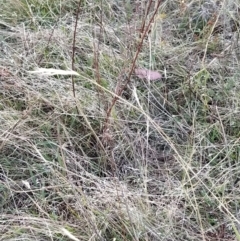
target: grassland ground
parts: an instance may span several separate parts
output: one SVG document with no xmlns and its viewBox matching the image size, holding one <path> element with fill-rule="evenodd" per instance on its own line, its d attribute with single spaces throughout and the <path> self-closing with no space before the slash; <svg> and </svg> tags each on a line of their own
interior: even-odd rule
<svg viewBox="0 0 240 241">
<path fill-rule="evenodd" d="M 0 0 L 1 11 L 0 18 L 0 240 L 7 241 L 33 240 L 56 241 L 82 240 L 143 241 L 221 241 L 240 240 L 240 181 L 240 149 L 239 145 L 240 133 L 240 45 L 239 41 L 240 25 L 240 0 L 234 0 L 187 0 L 183 1 L 173 0 L 157 1 L 75 0 Z M 161 73 L 162 78 L 154 81 L 136 76 L 135 68 Z M 58 70 L 75 71 L 76 75 L 65 75 Z M 56 74 L 42 74 L 48 69 Z"/>
</svg>

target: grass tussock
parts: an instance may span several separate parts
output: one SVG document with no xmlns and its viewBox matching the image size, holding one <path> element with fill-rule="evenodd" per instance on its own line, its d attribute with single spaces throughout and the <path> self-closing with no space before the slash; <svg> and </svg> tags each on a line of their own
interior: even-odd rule
<svg viewBox="0 0 240 241">
<path fill-rule="evenodd" d="M 85 240 L 184 241 L 203 240 L 207 241 L 240 240 L 239 163 L 240 114 L 239 109 L 240 94 L 239 43 L 240 21 L 239 14 L 240 2 L 231 0 L 221 1 L 190 0 L 182 1 L 169 0 L 163 1 L 90 1 L 52 0 L 47 1 L 23 0 L 0 0 L 2 11 L 0 17 L 0 220 L 1 240 Z M 153 70 L 162 73 L 161 80 L 153 81 L 137 78 L 134 68 Z M 61 70 L 74 70 L 78 75 L 45 75 L 31 72 L 38 68 Z"/>
</svg>

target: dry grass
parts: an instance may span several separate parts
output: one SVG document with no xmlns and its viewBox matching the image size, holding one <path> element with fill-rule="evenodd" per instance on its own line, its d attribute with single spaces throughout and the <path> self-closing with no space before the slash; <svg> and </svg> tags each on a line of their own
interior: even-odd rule
<svg viewBox="0 0 240 241">
<path fill-rule="evenodd" d="M 240 2 L 231 0 L 219 1 L 188 0 L 184 1 L 168 0 L 161 3 L 147 36 L 141 36 L 141 26 L 147 26 L 157 6 L 158 1 L 88 1 L 82 0 L 79 14 L 76 10 L 79 2 L 68 0 L 38 1 L 34 0 L 0 0 L 3 10 L 0 16 L 0 180 L 0 240 L 47 240 L 51 241 L 84 240 L 184 241 L 189 240 L 221 241 L 240 240 L 239 197 L 239 146 L 240 130 L 239 117 L 240 85 L 238 80 L 240 75 L 239 62 Z M 161 72 L 164 77 L 156 82 L 143 81 L 132 75 L 120 98 L 116 101 L 107 119 L 109 108 L 127 79 L 137 53 L 136 66 Z M 72 69 L 74 48 L 74 70 L 80 75 L 72 77 L 60 75 L 50 76 L 28 73 L 36 68 Z M 76 32 L 74 28 L 77 13 L 79 16 Z M 151 2 L 149 14 L 145 14 Z M 76 45 L 73 49 L 74 32 Z M 141 38 L 145 39 L 140 47 Z"/>
</svg>

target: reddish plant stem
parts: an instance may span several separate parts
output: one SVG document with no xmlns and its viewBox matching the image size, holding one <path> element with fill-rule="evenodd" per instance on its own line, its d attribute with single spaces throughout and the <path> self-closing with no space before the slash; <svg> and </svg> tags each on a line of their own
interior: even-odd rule
<svg viewBox="0 0 240 241">
<path fill-rule="evenodd" d="M 101 78 L 99 66 L 99 61 L 100 51 L 99 53 L 100 45 L 100 39 L 104 31 L 103 26 L 103 1 L 101 0 L 100 20 L 98 24 L 100 28 L 100 31 L 97 43 L 95 43 L 93 44 L 94 52 L 94 57 L 93 66 L 95 74 L 96 81 L 99 85 L 100 86 L 102 85 L 101 80 Z M 105 100 L 104 92 L 101 88 L 97 87 L 98 96 L 99 102 L 99 110 L 100 108 L 101 103 L 105 104 L 104 103 L 104 98 Z M 95 36 L 95 33 L 94 34 Z"/>
<path fill-rule="evenodd" d="M 114 96 L 111 104 L 107 111 L 107 115 L 104 123 L 103 134 L 105 133 L 108 128 L 109 121 L 112 110 L 120 96 L 121 96 L 123 92 L 126 88 L 129 83 L 130 83 L 131 79 L 131 77 L 135 69 L 137 59 L 142 48 L 143 42 L 149 31 L 151 27 L 152 22 L 153 22 L 162 1 L 160 0 L 159 0 L 156 8 L 147 26 L 143 32 L 143 34 L 141 37 L 140 42 L 137 47 L 137 52 L 136 50 L 135 56 L 132 62 L 131 68 L 129 72 L 125 82 L 119 90 L 117 90 L 116 96 Z"/>
<path fill-rule="evenodd" d="M 150 0 L 147 7 L 147 11 L 145 13 L 144 19 L 142 25 L 140 29 L 140 37 L 141 39 L 141 34 L 145 33 L 144 32 L 146 21 L 146 19 L 150 11 L 150 8 L 153 0 Z"/>
<path fill-rule="evenodd" d="M 81 0 L 79 0 L 78 6 L 76 14 L 76 17 L 74 29 L 73 41 L 72 48 L 72 69 L 74 72 L 75 68 L 75 56 L 76 42 L 77 26 L 80 12 L 81 6 Z M 74 77 L 72 74 L 72 90 L 74 98 L 76 97 L 75 84 Z"/>
</svg>

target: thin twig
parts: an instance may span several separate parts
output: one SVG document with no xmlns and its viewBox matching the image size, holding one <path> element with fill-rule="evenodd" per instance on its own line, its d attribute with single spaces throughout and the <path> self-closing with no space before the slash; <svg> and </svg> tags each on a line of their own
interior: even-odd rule
<svg viewBox="0 0 240 241">
<path fill-rule="evenodd" d="M 79 0 L 78 6 L 76 14 L 76 17 L 74 29 L 73 41 L 72 48 L 72 69 L 74 72 L 75 68 L 75 54 L 76 44 L 76 40 L 77 28 L 78 22 L 81 6 L 81 0 Z M 72 74 L 72 90 L 74 98 L 76 97 L 75 84 L 74 77 Z"/>
<path fill-rule="evenodd" d="M 149 31 L 151 27 L 152 22 L 153 22 L 162 1 L 160 0 L 159 0 L 156 8 L 150 20 L 141 37 L 140 42 L 137 47 L 137 50 L 134 58 L 132 62 L 132 65 L 125 82 L 122 86 L 118 91 L 114 97 L 110 106 L 107 111 L 107 115 L 105 121 L 104 127 L 103 130 L 103 134 L 108 128 L 109 120 L 112 110 L 115 105 L 117 101 L 119 96 L 121 96 L 123 92 L 126 88 L 129 83 L 130 83 L 131 79 L 131 77 L 135 69 L 137 59 L 142 48 L 143 42 Z"/>
<path fill-rule="evenodd" d="M 51 32 L 47 42 L 47 46 L 46 44 L 45 49 L 47 49 L 53 36 L 55 30 L 55 26 L 56 27 L 59 20 L 60 16 L 59 16 L 53 27 L 52 32 Z M 39 66 L 43 59 L 44 55 L 45 50 L 44 52 L 43 50 L 43 52 L 40 56 L 38 62 L 38 66 Z"/>
</svg>

